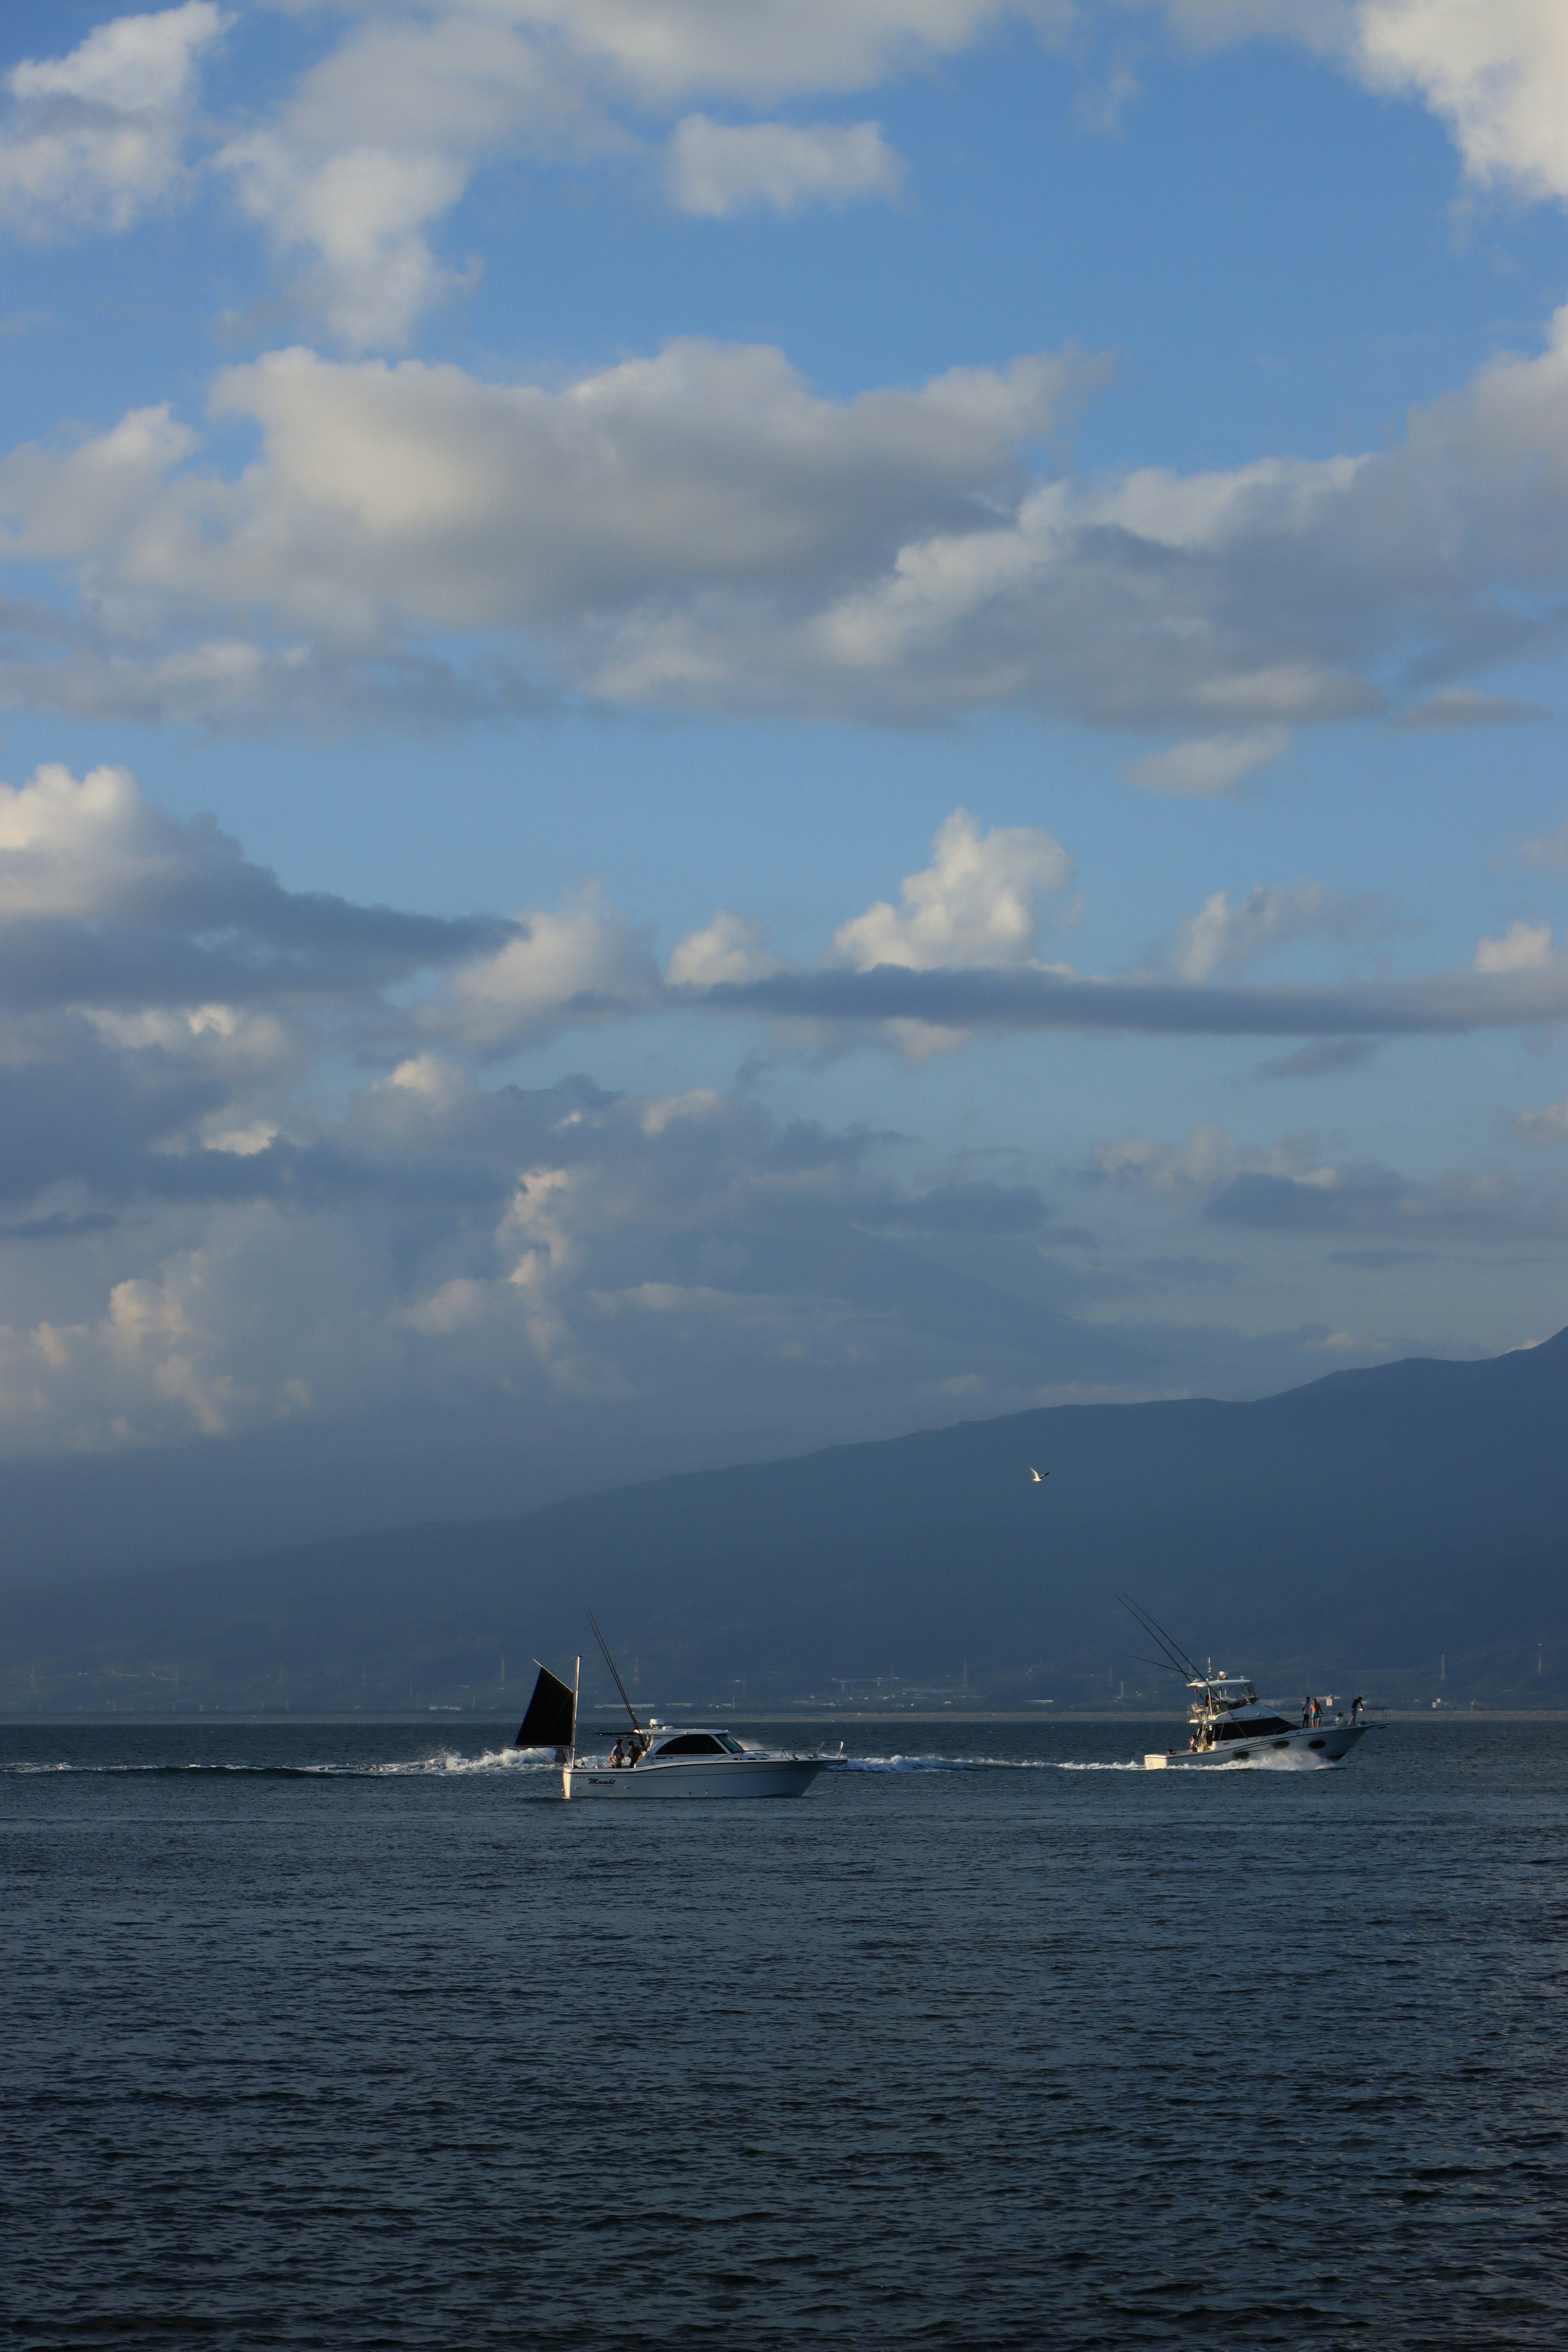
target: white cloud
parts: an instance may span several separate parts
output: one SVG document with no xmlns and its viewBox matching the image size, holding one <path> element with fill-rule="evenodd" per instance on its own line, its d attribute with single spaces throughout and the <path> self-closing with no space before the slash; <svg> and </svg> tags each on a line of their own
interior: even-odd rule
<svg viewBox="0 0 1568 2352">
<path fill-rule="evenodd" d="M 1501 937 L 1495 939 L 1483 937 L 1478 940 L 1472 967 L 1479 973 L 1495 975 L 1542 972 L 1551 970 L 1559 958 L 1552 946 L 1551 923 L 1533 925 L 1517 919 Z"/>
<path fill-rule="evenodd" d="M 759 979 L 779 968 L 779 960 L 768 951 L 768 927 L 755 919 L 745 919 L 722 909 L 716 909 L 709 925 L 684 935 L 672 949 L 668 964 L 668 978 L 674 986 L 703 988 Z"/>
<path fill-rule="evenodd" d="M 1379 902 L 1364 897 L 1345 899 L 1315 882 L 1287 887 L 1256 887 L 1234 902 L 1224 889 L 1211 894 L 1197 915 L 1185 918 L 1177 929 L 1170 956 L 1171 967 L 1186 982 L 1205 982 L 1217 975 L 1237 971 L 1259 955 L 1310 936 L 1327 934 L 1346 941 L 1368 938 L 1384 922 L 1384 911 Z"/>
<path fill-rule="evenodd" d="M 295 295 L 318 310 L 333 334 L 351 346 L 395 347 L 406 341 L 419 315 L 468 277 L 438 257 L 428 241 L 484 162 L 512 151 L 540 161 L 636 155 L 643 142 L 642 124 L 701 94 L 754 102 L 873 85 L 889 73 L 962 48 L 1007 15 L 1024 15 L 1048 34 L 1071 11 L 1041 0 L 851 0 L 847 7 L 764 0 L 742 11 L 700 0 L 489 0 L 489 5 L 462 1 L 394 18 L 366 9 L 336 49 L 309 69 L 274 116 L 227 142 L 218 159 L 282 262 Z M 787 211 L 802 204 L 891 193 L 900 169 L 877 124 L 796 128 L 773 122 L 731 128 L 696 113 L 678 123 L 668 164 L 672 197 L 686 209 L 721 215 L 757 203 Z"/>
<path fill-rule="evenodd" d="M 1523 1140 L 1539 1144 L 1559 1144 L 1568 1140 L 1568 1098 L 1561 1102 L 1520 1112 L 1511 1122 L 1512 1131 Z"/>
<path fill-rule="evenodd" d="M 125 228 L 179 185 L 199 60 L 216 42 L 226 22 L 211 0 L 186 0 L 186 5 L 158 13 L 121 17 L 99 26 L 68 56 L 18 64 L 5 78 L 13 103 L 11 119 L 0 132 L 0 216 L 33 234 L 70 227 Z"/>
<path fill-rule="evenodd" d="M 730 126 L 696 113 L 678 123 L 669 149 L 668 181 L 671 202 L 683 212 L 717 218 L 754 207 L 787 213 L 811 204 L 840 204 L 870 196 L 896 194 L 902 177 L 901 165 L 878 122 L 798 127 L 775 121 Z"/>
<path fill-rule="evenodd" d="M 333 335 L 352 345 L 400 345 L 424 310 L 464 282 L 465 274 L 437 259 L 426 233 L 458 203 L 479 162 L 524 140 L 544 155 L 570 137 L 594 143 L 595 114 L 568 61 L 541 50 L 500 13 L 437 7 L 422 17 L 371 18 L 353 26 L 342 45 L 307 72 L 274 118 L 226 143 L 217 157 L 249 215 L 264 229 L 300 298 L 320 312 Z"/>
<path fill-rule="evenodd" d="M 1193 740 L 1127 761 L 1122 772 L 1130 781 L 1150 790 L 1171 794 L 1201 797 L 1221 796 L 1236 793 L 1246 779 L 1279 758 L 1290 740 L 1285 729 L 1270 728 L 1237 734 L 1215 735 Z"/>
<path fill-rule="evenodd" d="M 761 103 L 812 90 L 847 90 L 867 87 L 927 58 L 957 53 L 1007 16 L 1023 16 L 1047 35 L 1067 30 L 1072 11 L 1049 0 L 757 0 L 739 12 L 728 0 L 505 0 L 512 20 L 564 35 L 583 55 L 608 66 L 647 102 L 669 101 L 689 91 L 716 90 Z"/>
<path fill-rule="evenodd" d="M 1471 179 L 1481 187 L 1501 183 L 1526 196 L 1568 198 L 1568 21 L 1557 0 L 1158 0 L 1177 32 L 1201 49 L 1266 35 L 1299 43 L 1331 58 L 1373 91 L 1415 96 L 1447 124 Z"/>
<path fill-rule="evenodd" d="M 1032 827 L 998 828 L 982 835 L 972 814 L 959 808 L 943 823 L 934 838 L 931 865 L 902 879 L 900 908 L 881 900 L 840 928 L 833 935 L 831 960 L 864 971 L 885 964 L 916 971 L 1015 964 L 1034 960 L 1043 900 L 1048 893 L 1070 891 L 1075 873 L 1071 858 L 1050 835 Z"/>
<path fill-rule="evenodd" d="M 1348 52 L 1357 71 L 1373 89 L 1414 89 L 1449 126 L 1470 176 L 1483 186 L 1503 181 L 1528 194 L 1568 198 L 1568 18 L 1556 0 L 1362 0 L 1353 16 Z"/>
<path fill-rule="evenodd" d="M 297 350 L 220 374 L 212 404 L 220 417 L 255 421 L 264 442 L 258 460 L 232 483 L 185 468 L 195 437 L 163 408 L 134 412 L 106 435 L 68 447 L 19 449 L 0 465 L 0 500 L 14 552 L 76 565 L 101 631 L 124 637 L 118 691 L 194 706 L 243 707 L 244 666 L 211 640 L 214 615 L 272 608 L 285 640 L 254 657 L 249 688 L 258 705 L 323 649 L 392 650 L 409 629 L 535 628 L 577 635 L 572 667 L 592 673 L 597 648 L 624 664 L 624 646 L 605 643 L 605 625 L 649 601 L 697 597 L 724 583 L 790 596 L 887 553 L 908 530 L 981 523 L 1017 479 L 1016 442 L 1047 432 L 1083 373 L 1080 363 L 1043 354 L 997 372 L 954 370 L 913 391 L 889 387 L 840 402 L 816 395 L 776 350 L 684 341 L 553 390 L 478 382 L 451 365 L 338 365 Z M 205 632 L 160 689 L 141 643 L 160 639 L 156 666 L 167 670 L 170 635 L 182 625 Z"/>
<path fill-rule="evenodd" d="M 1136 781 L 1166 789 L 1224 790 L 1280 749 L 1286 727 L 1381 712 L 1391 666 L 1451 675 L 1551 642 L 1568 568 L 1568 308 L 1536 357 L 1506 357 L 1410 418 L 1403 445 L 1363 458 L 1264 461 L 1184 478 L 1161 468 L 1086 482 L 1031 476 L 1024 454 L 1064 418 L 1098 370 L 1075 357 L 1042 355 L 836 401 L 815 394 L 778 351 L 687 340 L 556 387 L 479 381 L 452 365 L 335 363 L 303 351 L 277 352 L 218 376 L 214 413 L 259 431 L 256 459 L 230 478 L 200 465 L 196 436 L 165 409 L 140 410 L 86 443 L 16 450 L 0 465 L 0 500 L 12 551 L 73 572 L 82 616 L 58 641 L 19 641 L 0 668 L 0 696 L 79 709 L 258 724 L 384 709 L 437 721 L 563 688 L 621 705 L 930 720 L 998 703 L 1118 726 L 1192 728 L 1186 742 L 1132 764 Z M 481 657 L 448 639 L 500 632 Z"/>
<path fill-rule="evenodd" d="M 174 876 L 183 863 L 176 845 L 143 803 L 133 777 L 124 769 L 100 766 L 79 781 L 60 763 L 47 763 L 19 789 L 0 782 L 0 920 L 87 916 L 105 911 L 130 892 Z"/>
<path fill-rule="evenodd" d="M 489 959 L 470 963 L 454 977 L 444 998 L 429 1011 L 428 1019 L 449 1034 L 482 1051 L 503 1052 L 542 1037 L 567 1017 L 579 1021 L 635 1009 L 657 992 L 660 981 L 649 945 L 650 929 L 636 929 L 607 906 L 596 886 L 590 885 L 558 911 L 520 915 L 520 934 Z"/>
</svg>

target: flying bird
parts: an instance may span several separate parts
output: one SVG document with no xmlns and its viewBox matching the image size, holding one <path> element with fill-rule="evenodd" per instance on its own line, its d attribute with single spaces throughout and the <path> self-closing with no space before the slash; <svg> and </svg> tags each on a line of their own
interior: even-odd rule
<svg viewBox="0 0 1568 2352">
<path fill-rule="evenodd" d="M 1048 1470 L 1045 1475 L 1031 1466 L 1029 1473 L 1031 1480 L 1035 1483 L 1042 1483 L 1042 1476 L 1048 1477 L 1050 1474 Z"/>
</svg>

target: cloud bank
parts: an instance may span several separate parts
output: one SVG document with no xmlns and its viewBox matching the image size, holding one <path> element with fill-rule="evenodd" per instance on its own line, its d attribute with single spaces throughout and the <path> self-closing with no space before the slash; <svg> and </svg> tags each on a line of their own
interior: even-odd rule
<svg viewBox="0 0 1568 2352">
<path fill-rule="evenodd" d="M 5 550 L 56 574 L 69 603 L 16 607 L 0 666 L 0 697 L 75 711 L 249 727 L 418 717 L 439 725 L 564 695 L 626 709 L 767 712 L 925 725 L 987 708 L 1021 708 L 1110 728 L 1179 730 L 1179 741 L 1132 764 L 1133 780 L 1162 791 L 1225 792 L 1282 750 L 1288 728 L 1373 714 L 1436 682 L 1556 646 L 1568 576 L 1568 310 L 1537 356 L 1503 358 L 1462 390 L 1412 413 L 1403 444 L 1360 458 L 1270 460 L 1187 478 L 1151 468 L 1097 482 L 1039 474 L 1033 458 L 1104 370 L 1069 352 L 833 400 L 815 391 L 775 349 L 687 340 L 558 387 L 479 381 L 452 364 L 334 362 L 294 349 L 220 373 L 213 418 L 256 435 L 255 457 L 233 474 L 215 468 L 198 431 L 163 407 L 135 411 L 96 438 L 14 450 L 0 465 Z"/>
<path fill-rule="evenodd" d="M 1568 1015 L 1568 957 L 1527 926 L 1481 944 L 1472 971 L 1402 982 L 1218 985 L 1211 975 L 1301 938 L 1359 939 L 1370 915 L 1309 885 L 1205 902 L 1156 974 L 1083 978 L 1039 953 L 1050 914 L 1073 913 L 1078 876 L 1063 845 L 1038 828 L 986 829 L 960 809 L 938 831 L 929 863 L 831 932 L 815 966 L 790 965 L 744 918 L 721 912 L 658 963 L 653 932 L 587 887 L 558 908 L 452 922 L 290 890 L 208 820 L 174 821 L 150 805 L 124 770 L 45 768 L 0 796 L 0 1448 L 14 1460 L 364 1423 L 502 1431 L 520 1416 L 544 1447 L 624 1423 L 646 1446 L 672 1430 L 671 1364 L 687 1420 L 719 1454 L 1071 1393 L 1148 1393 L 1194 1339 L 1100 1326 L 1068 1310 L 1096 1299 L 1095 1238 L 1068 1219 L 1049 1177 L 916 1165 L 898 1138 L 785 1119 L 722 1087 L 616 1094 L 582 1076 L 531 1088 L 493 1075 L 492 1064 L 566 1028 L 722 1010 L 908 1054 L 997 1024 L 1316 1036 Z M 1543 1235 L 1563 1221 L 1553 1195 L 1489 1177 L 1413 1185 L 1387 1171 L 1341 1165 L 1299 1137 L 1259 1150 L 1203 1127 L 1182 1146 L 1126 1138 L 1098 1153 L 1100 1192 L 1237 1230 Z M 1209 1336 L 1222 1385 L 1290 1378 L 1305 1339 L 1261 1357 Z M 1527 1140 L 1560 1140 L 1556 1110 L 1522 1115 Z"/>
</svg>

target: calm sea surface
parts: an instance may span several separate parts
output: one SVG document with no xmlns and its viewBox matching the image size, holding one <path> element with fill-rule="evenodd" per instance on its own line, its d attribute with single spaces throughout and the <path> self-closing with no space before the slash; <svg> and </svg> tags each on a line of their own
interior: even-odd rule
<svg viewBox="0 0 1568 2352">
<path fill-rule="evenodd" d="M 1568 2344 L 1568 1724 L 1394 1724 L 1341 1772 L 1160 1773 L 1119 1769 L 1164 1726 L 906 1726 L 897 1763 L 883 1727 L 844 1734 L 861 1758 L 793 1802 L 631 1808 L 561 1803 L 556 1777 L 504 1758 L 498 1727 L 432 1728 L 410 1726 L 1 1727 L 0 2306 L 18 2344 L 253 2347 L 1544 2347 Z"/>
</svg>

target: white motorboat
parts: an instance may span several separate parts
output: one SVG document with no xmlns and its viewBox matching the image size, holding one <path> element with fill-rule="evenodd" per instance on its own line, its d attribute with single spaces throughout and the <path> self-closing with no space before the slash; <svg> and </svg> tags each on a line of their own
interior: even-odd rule
<svg viewBox="0 0 1568 2352">
<path fill-rule="evenodd" d="M 1194 1695 L 1188 1710 L 1189 1738 L 1187 1748 L 1144 1754 L 1144 1769 L 1230 1766 L 1257 1762 L 1294 1767 L 1342 1764 L 1371 1727 L 1359 1706 L 1331 1718 L 1321 1713 L 1296 1725 L 1260 1699 L 1250 1680 L 1220 1673 L 1194 1676 L 1187 1685 Z"/>
<path fill-rule="evenodd" d="M 1161 1660 L 1143 1660 L 1181 1674 L 1192 1696 L 1187 1711 L 1187 1748 L 1144 1754 L 1143 1764 L 1147 1769 L 1258 1764 L 1300 1769 L 1335 1766 L 1344 1762 L 1371 1727 L 1360 1696 L 1335 1716 L 1332 1699 L 1307 1702 L 1297 1723 L 1260 1699 L 1251 1679 L 1197 1665 L 1141 1607 L 1121 1595 L 1121 1602 L 1164 1654 Z"/>
<path fill-rule="evenodd" d="M 650 1718 L 647 1728 L 616 1744 L 609 1759 L 572 1759 L 563 1767 L 563 1790 L 565 1797 L 602 1797 L 620 1801 L 646 1798 L 781 1797 L 800 1795 L 826 1766 L 826 1757 L 786 1755 L 746 1745 L 726 1728 L 696 1726 L 673 1728 Z"/>
<path fill-rule="evenodd" d="M 830 1760 L 822 1755 L 785 1754 L 748 1745 L 723 1727 L 665 1725 L 654 1717 L 639 1721 L 591 1612 L 588 1618 L 630 1719 L 631 1731 L 616 1740 L 607 1756 L 580 1755 L 575 1742 L 580 1659 L 571 1686 L 543 1666 L 517 1738 L 517 1748 L 551 1748 L 561 1769 L 564 1799 L 595 1797 L 621 1801 L 654 1798 L 785 1797 L 802 1795 Z"/>
</svg>

